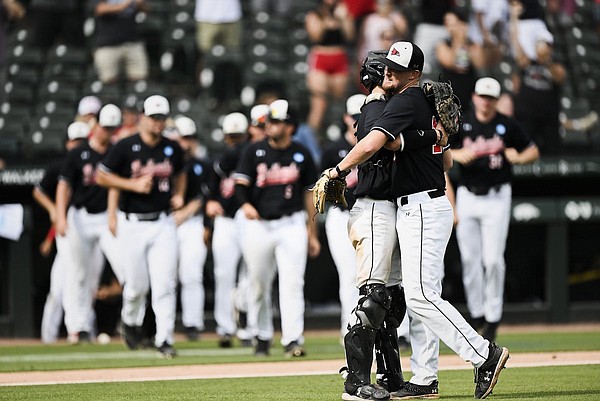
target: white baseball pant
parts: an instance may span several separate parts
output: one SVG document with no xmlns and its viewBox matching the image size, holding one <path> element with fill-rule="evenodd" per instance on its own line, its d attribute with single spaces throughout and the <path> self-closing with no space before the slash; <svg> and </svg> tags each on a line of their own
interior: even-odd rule
<svg viewBox="0 0 600 401">
<path fill-rule="evenodd" d="M 99 247 L 104 255 L 108 258 L 111 265 L 117 265 L 116 241 L 109 231 L 107 222 L 108 218 L 106 212 L 94 214 L 90 214 L 84 209 L 78 209 L 70 207 L 67 214 L 68 228 L 66 235 L 71 260 L 65 264 L 65 291 L 64 298 L 65 324 L 69 333 L 76 333 L 84 331 L 92 334 L 96 330 L 90 323 L 90 316 L 93 315 L 94 296 L 97 289 L 105 261 L 101 253 L 95 252 L 94 248 Z"/>
<path fill-rule="evenodd" d="M 456 197 L 457 213 L 459 217 L 456 234 L 461 256 L 463 273 L 463 282 L 467 304 L 471 317 L 475 318 L 484 317 L 487 322 L 495 323 L 501 320 L 503 309 L 503 298 L 506 266 L 505 265 L 504 255 L 510 220 L 512 190 L 510 184 L 503 184 L 498 191 L 492 190 L 486 195 L 477 196 L 469 191 L 463 186 L 458 187 Z"/>
<path fill-rule="evenodd" d="M 352 310 L 356 306 L 358 299 L 358 291 L 356 287 L 356 256 L 351 242 L 347 235 L 350 212 L 339 208 L 331 207 L 327 212 L 325 223 L 325 228 L 330 252 L 338 273 L 339 283 L 339 295 L 341 306 L 341 335 L 343 338 L 348 331 L 348 327 L 352 318 Z"/>
<path fill-rule="evenodd" d="M 64 313 L 63 308 L 63 299 L 65 272 L 65 253 L 68 248 L 61 243 L 67 240 L 63 237 L 57 236 L 55 238 L 57 251 L 51 268 L 50 277 L 50 285 L 49 290 L 44 307 L 41 325 L 41 339 L 43 343 L 53 343 L 57 341 L 58 336 L 61 324 L 63 320 Z"/>
<path fill-rule="evenodd" d="M 217 326 L 216 331 L 219 336 L 236 334 L 237 326 L 235 319 L 233 300 L 233 293 L 236 283 L 237 272 L 239 263 L 242 258 L 241 232 L 240 222 L 237 218 L 233 218 L 222 216 L 217 216 L 214 221 L 212 244 L 214 267 L 215 293 L 214 308 L 214 315 Z"/>
<path fill-rule="evenodd" d="M 431 200 L 426 191 L 409 195 L 407 204 L 398 206 L 396 226 L 402 255 L 402 272 L 407 308 L 460 357 L 478 367 L 484 363 L 488 355 L 489 342 L 482 337 L 469 325 L 461 314 L 448 302 L 441 298 L 441 280 L 443 276 L 445 251 L 453 226 L 453 208 L 445 195 Z"/>
<path fill-rule="evenodd" d="M 204 266 L 207 256 L 207 248 L 204 242 L 204 224 L 202 215 L 197 215 L 190 218 L 177 227 L 178 255 L 178 277 L 180 285 L 182 316 L 182 322 L 185 327 L 194 327 L 200 330 L 204 330 L 204 315 L 205 293 L 203 283 L 203 274 Z"/>
<path fill-rule="evenodd" d="M 286 346 L 293 341 L 303 344 L 304 320 L 304 277 L 306 266 L 308 247 L 308 236 L 306 224 L 307 215 L 303 210 L 289 216 L 285 216 L 275 220 L 247 220 L 244 228 L 243 253 L 247 265 L 251 286 L 251 301 L 248 306 L 248 319 L 250 326 L 255 330 L 258 337 L 263 340 L 270 340 L 274 334 L 271 298 L 273 281 L 277 272 L 279 279 L 279 301 L 282 333 L 281 344 Z"/>
<path fill-rule="evenodd" d="M 157 347 L 166 342 L 173 345 L 176 314 L 177 251 L 177 242 L 176 225 L 173 217 L 162 213 L 157 221 L 137 221 L 130 213 L 130 220 L 125 219 L 125 213 L 119 213 L 120 245 L 125 281 L 123 292 L 123 306 L 121 316 L 122 322 L 129 326 L 142 326 L 146 304 L 147 291 L 152 290 L 152 306 L 156 319 L 156 328 L 155 343 Z"/>
</svg>

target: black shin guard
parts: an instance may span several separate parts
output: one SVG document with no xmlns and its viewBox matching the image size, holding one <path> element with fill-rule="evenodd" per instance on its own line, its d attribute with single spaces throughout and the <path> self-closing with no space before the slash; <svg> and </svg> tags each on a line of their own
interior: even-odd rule
<svg viewBox="0 0 600 401">
<path fill-rule="evenodd" d="M 354 325 L 345 336 L 344 341 L 348 373 L 345 383 L 345 389 L 347 393 L 354 394 L 357 388 L 370 383 L 370 373 L 373 357 L 373 349 L 375 338 L 375 334 L 376 330 L 370 328 Z"/>
<path fill-rule="evenodd" d="M 388 313 L 383 323 L 376 333 L 375 348 L 377 367 L 377 382 L 386 389 L 391 392 L 399 390 L 403 386 L 404 382 L 401 366 L 398 342 L 397 330 L 404 317 L 406 310 L 406 306 L 403 289 L 399 286 L 394 286 L 389 288 L 392 300 Z"/>
</svg>

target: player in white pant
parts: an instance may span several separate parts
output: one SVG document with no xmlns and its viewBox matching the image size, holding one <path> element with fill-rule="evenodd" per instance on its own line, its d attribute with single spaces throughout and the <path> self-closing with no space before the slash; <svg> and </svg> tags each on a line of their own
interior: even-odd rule
<svg viewBox="0 0 600 401">
<path fill-rule="evenodd" d="M 485 77 L 477 80 L 472 100 L 475 109 L 464 117 L 461 131 L 453 138 L 453 158 L 459 165 L 460 174 L 458 188 L 456 192 L 457 239 L 461 256 L 465 294 L 473 328 L 481 329 L 484 337 L 491 341 L 495 340 L 497 328 L 502 316 L 505 273 L 504 251 L 509 228 L 512 190 L 510 183 L 512 179 L 511 165 L 531 163 L 539 158 L 539 150 L 531 139 L 514 120 L 498 112 L 496 108 L 501 92 L 500 83 L 493 78 Z"/>
<path fill-rule="evenodd" d="M 56 197 L 57 211 L 56 231 L 58 236 L 64 236 L 71 258 L 65 266 L 65 290 L 64 294 L 65 324 L 73 342 L 86 341 L 95 330 L 94 326 L 90 324 L 90 318 L 93 314 L 94 297 L 105 262 L 103 258 L 95 257 L 95 247 L 100 247 L 103 253 L 113 265 L 117 263 L 116 242 L 108 229 L 107 200 L 107 190 L 95 184 L 95 168 L 110 147 L 110 136 L 121 120 L 121 113 L 117 106 L 109 104 L 101 109 L 97 123 L 88 142 L 69 152 L 60 174 Z"/>
<path fill-rule="evenodd" d="M 314 216 L 314 207 L 311 194 L 305 189 L 316 180 L 316 168 L 308 149 L 291 139 L 296 127 L 296 121 L 287 101 L 280 99 L 271 103 L 266 127 L 267 139 L 249 145 L 242 154 L 235 177 L 236 181 L 236 196 L 248 220 L 244 226 L 243 251 L 251 284 L 252 300 L 249 305 L 248 316 L 250 327 L 255 328 L 257 339 L 255 354 L 260 355 L 268 354 L 273 335 L 271 296 L 272 284 L 277 272 L 279 276 L 279 298 L 282 326 L 282 344 L 288 356 L 298 357 L 306 354 L 303 347 L 304 317 L 304 276 L 307 256 L 317 256 L 320 250 L 315 221 L 307 216 Z"/>
<path fill-rule="evenodd" d="M 208 250 L 204 241 L 204 218 L 202 214 L 202 210 L 207 189 L 206 183 L 208 174 L 207 166 L 205 162 L 195 158 L 198 145 L 197 128 L 193 120 L 185 116 L 178 116 L 175 120 L 175 126 L 179 135 L 178 141 L 186 156 L 187 187 L 185 197 L 185 205 L 173 213 L 177 227 L 178 251 L 178 273 L 180 285 L 180 294 L 182 313 L 182 322 L 188 338 L 193 341 L 198 339 L 199 332 L 204 330 L 204 314 L 205 294 L 203 282 L 203 272 Z"/>
<path fill-rule="evenodd" d="M 351 325 L 352 311 L 358 299 L 358 290 L 356 286 L 356 256 L 351 242 L 347 236 L 339 234 L 347 231 L 350 212 L 355 200 L 353 193 L 358 181 L 357 169 L 355 169 L 346 177 L 347 189 L 345 195 L 348 205 L 348 210 L 340 206 L 328 208 L 325 223 L 325 227 L 330 253 L 338 272 L 339 284 L 339 295 L 341 306 L 341 327 L 340 331 L 342 340 Z M 343 136 L 327 145 L 323 150 L 321 160 L 321 167 L 325 169 L 333 167 L 344 157 L 356 142 L 354 126 L 360 114 L 360 109 L 364 103 L 366 96 L 362 94 L 357 94 L 349 97 L 346 102 L 346 112 L 342 118 L 346 128 Z"/>
<path fill-rule="evenodd" d="M 170 111 L 168 100 L 162 96 L 154 95 L 144 100 L 144 113 L 140 121 L 140 133 L 122 139 L 111 149 L 98 168 L 98 184 L 120 190 L 119 237 L 122 265 L 124 273 L 123 306 L 121 315 L 125 343 L 131 349 L 138 349 L 141 341 L 141 329 L 148 290 L 152 289 L 152 307 L 156 317 L 156 332 L 154 343 L 161 355 L 167 359 L 177 355 L 173 347 L 176 310 L 177 252 L 176 220 L 170 213 L 171 208 L 177 210 L 183 206 L 187 180 L 184 168 L 183 152 L 177 143 L 162 136 L 167 116 Z"/>
<path fill-rule="evenodd" d="M 55 197 L 58 178 L 65 159 L 61 158 L 48 166 L 42 179 L 33 190 L 32 196 L 48 213 L 53 226 L 51 230 L 53 234 L 49 233 L 45 241 L 56 241 L 56 253 L 50 273 L 50 286 L 44 307 L 41 325 L 41 338 L 43 343 L 51 343 L 56 342 L 63 319 L 63 301 L 65 270 L 65 258 L 68 262 L 70 257 L 64 253 L 69 250 L 62 244 L 64 237 L 56 236 L 54 226 L 56 219 L 56 210 Z M 66 150 L 70 151 L 83 143 L 89 134 L 90 128 L 88 124 L 81 122 L 73 122 L 67 129 L 67 141 L 65 145 Z"/>
</svg>

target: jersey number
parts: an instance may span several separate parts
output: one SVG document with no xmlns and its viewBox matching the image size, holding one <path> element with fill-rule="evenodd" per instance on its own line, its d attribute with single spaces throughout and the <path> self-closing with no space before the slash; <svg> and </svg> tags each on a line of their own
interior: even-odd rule
<svg viewBox="0 0 600 401">
<path fill-rule="evenodd" d="M 284 189 L 284 199 L 291 199 L 293 195 L 293 186 L 291 185 L 287 185 Z"/>
<path fill-rule="evenodd" d="M 489 156 L 489 165 L 488 163 L 489 168 L 493 170 L 497 169 L 501 169 L 503 165 L 503 156 L 500 154 L 492 154 L 490 155 Z"/>
</svg>

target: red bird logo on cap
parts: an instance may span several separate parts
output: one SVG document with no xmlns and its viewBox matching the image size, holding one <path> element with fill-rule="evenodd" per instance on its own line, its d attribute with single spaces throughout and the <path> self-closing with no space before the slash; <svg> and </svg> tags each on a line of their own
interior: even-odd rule
<svg viewBox="0 0 600 401">
<path fill-rule="evenodd" d="M 400 53 L 396 48 L 392 48 L 391 53 L 391 55 L 399 55 Z"/>
</svg>

